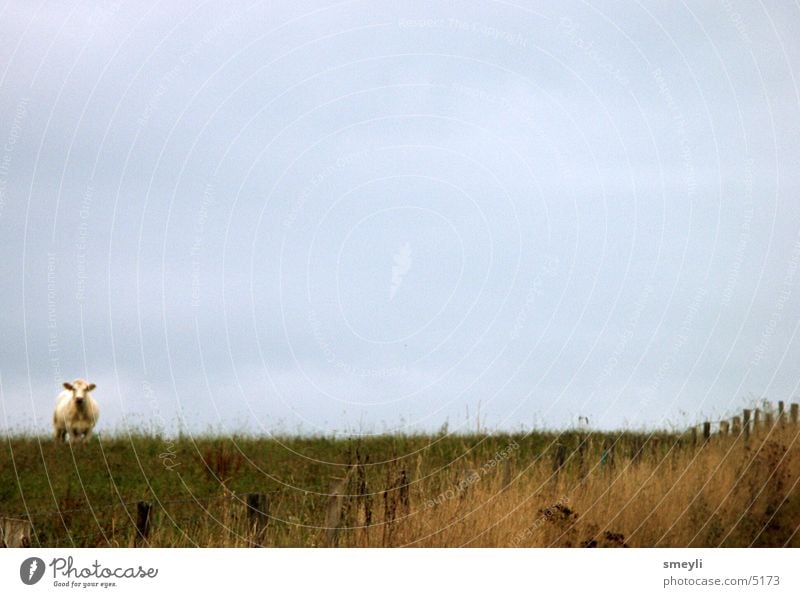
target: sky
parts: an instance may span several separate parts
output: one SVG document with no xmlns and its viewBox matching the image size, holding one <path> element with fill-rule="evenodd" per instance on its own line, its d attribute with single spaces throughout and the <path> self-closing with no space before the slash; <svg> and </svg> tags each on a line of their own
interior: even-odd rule
<svg viewBox="0 0 800 597">
<path fill-rule="evenodd" d="M 81 377 L 97 384 L 101 434 L 134 428 L 157 431 L 334 434 L 567 428 L 586 416 L 593 428 L 679 428 L 725 417 L 760 400 L 797 400 L 800 356 L 800 7 L 787 2 L 594 3 L 468 2 L 36 2 L 10 0 L 0 7 L 0 428 L 49 433 L 53 406 L 63 381 Z"/>
</svg>

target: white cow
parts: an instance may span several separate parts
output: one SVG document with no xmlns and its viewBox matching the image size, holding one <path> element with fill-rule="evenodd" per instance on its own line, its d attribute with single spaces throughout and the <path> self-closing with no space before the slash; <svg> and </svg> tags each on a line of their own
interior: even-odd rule
<svg viewBox="0 0 800 597">
<path fill-rule="evenodd" d="M 64 390 L 58 396 L 54 414 L 54 429 L 56 439 L 64 442 L 68 432 L 71 441 L 84 440 L 88 438 L 99 417 L 99 409 L 95 400 L 91 397 L 90 392 L 96 388 L 95 384 L 89 383 L 82 379 L 76 379 L 72 383 L 64 382 Z"/>
</svg>

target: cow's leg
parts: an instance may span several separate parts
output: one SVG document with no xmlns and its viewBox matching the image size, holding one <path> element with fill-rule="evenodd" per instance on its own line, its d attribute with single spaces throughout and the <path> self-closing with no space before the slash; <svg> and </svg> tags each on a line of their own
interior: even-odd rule
<svg viewBox="0 0 800 597">
<path fill-rule="evenodd" d="M 58 417 L 54 417 L 54 434 L 56 441 L 64 442 L 66 434 L 66 426 L 59 421 Z"/>
</svg>

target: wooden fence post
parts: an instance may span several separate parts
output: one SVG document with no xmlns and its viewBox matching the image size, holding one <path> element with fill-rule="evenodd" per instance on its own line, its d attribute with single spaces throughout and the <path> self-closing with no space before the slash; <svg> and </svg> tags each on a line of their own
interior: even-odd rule
<svg viewBox="0 0 800 597">
<path fill-rule="evenodd" d="M 566 459 L 566 446 L 560 442 L 556 444 L 553 462 L 553 472 L 557 475 L 565 465 Z"/>
<path fill-rule="evenodd" d="M 703 425 L 703 436 L 704 444 L 708 442 L 710 438 L 711 423 L 709 422 L 704 422 Z"/>
<path fill-rule="evenodd" d="M 27 548 L 31 546 L 31 533 L 32 525 L 30 521 L 21 519 L 7 518 L 0 518 L 0 547 L 5 548 Z"/>
<path fill-rule="evenodd" d="M 136 534 L 134 540 L 134 547 L 139 547 L 148 540 L 151 524 L 151 516 L 152 506 L 149 502 L 139 501 L 137 505 Z"/>
<path fill-rule="evenodd" d="M 728 421 L 721 421 L 720 423 L 719 434 L 720 436 L 725 437 L 729 434 L 729 431 L 730 425 Z"/>
<path fill-rule="evenodd" d="M 661 460 L 657 457 L 659 456 L 660 438 L 658 436 L 650 438 L 650 450 L 654 460 L 658 461 Z"/>
<path fill-rule="evenodd" d="M 579 458 L 579 472 L 582 483 L 588 476 L 588 460 L 586 456 L 589 440 L 589 436 L 585 434 L 580 434 L 578 437 L 579 444 L 578 448 Z"/>
<path fill-rule="evenodd" d="M 267 494 L 257 493 L 248 493 L 246 497 L 248 535 L 248 542 L 251 547 L 261 547 L 264 542 L 269 515 L 269 500 Z"/>
<path fill-rule="evenodd" d="M 771 411 L 765 412 L 765 425 L 767 433 L 771 432 L 774 424 L 773 415 L 774 414 Z"/>
<path fill-rule="evenodd" d="M 343 479 L 336 479 L 331 482 L 325 521 L 325 545 L 328 547 L 336 547 L 339 539 L 339 527 L 341 520 L 342 509 L 344 504 L 344 498 L 348 485 L 349 474 Z"/>
<path fill-rule="evenodd" d="M 731 431 L 733 435 L 738 436 L 741 432 L 741 418 L 738 416 L 733 416 L 731 423 Z"/>
<path fill-rule="evenodd" d="M 642 458 L 645 447 L 646 440 L 637 435 L 632 438 L 631 449 L 631 462 L 639 462 Z"/>
<path fill-rule="evenodd" d="M 398 484 L 398 498 L 403 509 L 404 517 L 409 517 L 411 509 L 410 500 L 410 479 L 404 467 L 401 472 Z"/>
<path fill-rule="evenodd" d="M 751 409 L 743 409 L 743 414 L 742 418 L 743 430 L 745 440 L 749 440 L 750 431 Z"/>
<path fill-rule="evenodd" d="M 610 469 L 614 467 L 614 444 L 613 440 L 607 438 L 604 442 L 603 451 L 601 457 L 601 465 Z"/>
<path fill-rule="evenodd" d="M 692 444 L 693 447 L 697 445 L 697 427 L 695 426 L 691 428 L 691 432 Z"/>
<path fill-rule="evenodd" d="M 791 403 L 790 408 L 790 420 L 793 425 L 798 425 L 798 419 L 800 415 L 799 410 L 800 408 L 800 404 L 796 403 Z"/>
<path fill-rule="evenodd" d="M 783 425 L 785 422 L 785 405 L 784 401 L 779 401 L 778 404 L 778 421 L 777 421 L 779 425 Z"/>
<path fill-rule="evenodd" d="M 754 410 L 753 427 L 753 431 L 758 434 L 761 424 L 761 410 L 757 408 Z"/>
</svg>

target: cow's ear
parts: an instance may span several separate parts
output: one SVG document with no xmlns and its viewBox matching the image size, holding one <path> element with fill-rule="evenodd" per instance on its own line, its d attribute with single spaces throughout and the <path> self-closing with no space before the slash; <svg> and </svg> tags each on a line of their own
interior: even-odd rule
<svg viewBox="0 0 800 597">
<path fill-rule="evenodd" d="M 96 388 L 96 384 L 92 383 L 88 385 L 86 389 L 88 391 L 92 391 Z"/>
<path fill-rule="evenodd" d="M 74 389 L 72 385 L 68 382 L 64 382 L 63 385 L 64 388 L 70 391 L 73 391 Z"/>
</svg>

